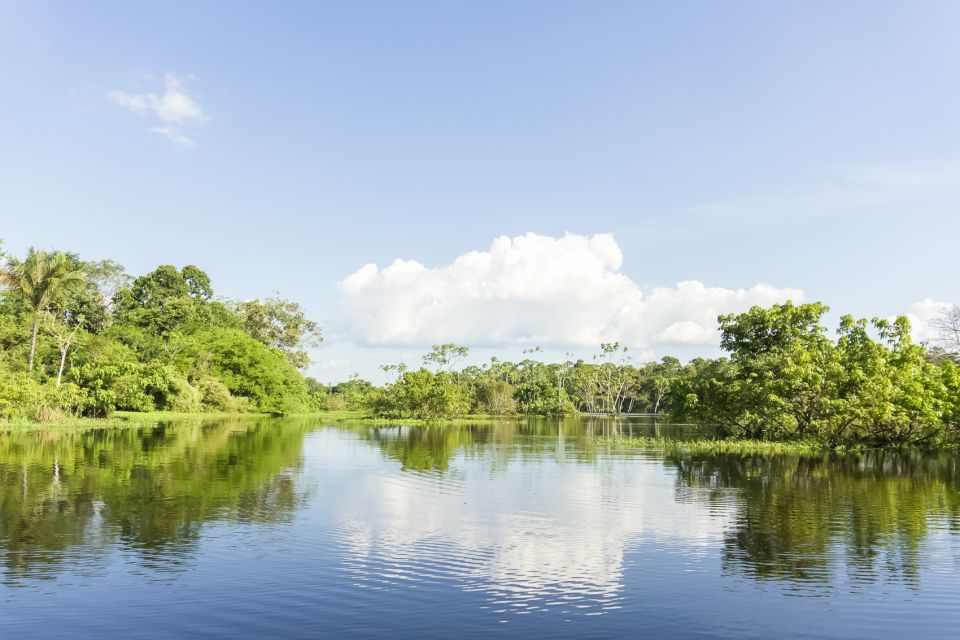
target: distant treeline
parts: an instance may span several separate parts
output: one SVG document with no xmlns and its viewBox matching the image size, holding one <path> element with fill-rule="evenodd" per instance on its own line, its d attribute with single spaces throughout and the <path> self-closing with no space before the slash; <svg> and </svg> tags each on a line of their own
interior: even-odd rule
<svg viewBox="0 0 960 640">
<path fill-rule="evenodd" d="M 519 414 L 560 415 L 580 412 L 618 414 L 643 412 L 667 414 L 672 419 L 717 425 L 722 435 L 772 440 L 813 440 L 827 446 L 937 446 L 960 441 L 960 368 L 956 365 L 960 318 L 955 311 L 942 320 L 947 348 L 913 344 L 908 319 L 862 321 L 844 315 L 833 340 L 821 321 L 828 308 L 819 303 L 798 305 L 788 303 L 719 317 L 721 345 L 727 356 L 715 359 L 696 358 L 686 365 L 671 357 L 645 364 L 631 364 L 627 349 L 616 343 L 604 344 L 594 359 L 545 364 L 533 357 L 540 349 L 528 350 L 528 358 L 516 363 L 493 360 L 484 366 L 454 367 L 469 353 L 466 347 L 449 344 L 435 346 L 416 370 L 401 364 L 382 367 L 393 380 L 380 388 L 357 378 L 328 389 L 327 407 L 360 410 L 371 416 L 386 418 L 445 419 L 473 414 Z"/>
<path fill-rule="evenodd" d="M 320 331 L 297 304 L 277 298 L 239 302 L 215 298 L 209 276 L 197 267 L 163 266 L 134 279 L 113 261 L 85 262 L 72 253 L 31 250 L 23 258 L 4 256 L 0 270 L 0 419 L 44 421 L 66 416 L 106 416 L 115 410 L 148 411 L 293 412 L 323 408 L 324 399 L 318 385 L 301 374 L 308 363 L 305 348 L 321 340 Z"/>
</svg>

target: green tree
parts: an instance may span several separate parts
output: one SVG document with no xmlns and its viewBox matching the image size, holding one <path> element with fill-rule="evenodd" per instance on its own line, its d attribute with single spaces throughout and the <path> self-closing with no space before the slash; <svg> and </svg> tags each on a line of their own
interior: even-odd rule
<svg viewBox="0 0 960 640">
<path fill-rule="evenodd" d="M 282 352 L 269 347 L 254 339 L 240 329 L 212 328 L 197 333 L 185 342 L 182 351 L 177 354 L 178 365 L 184 370 L 203 362 L 204 372 L 222 381 L 233 395 L 248 398 L 256 409 L 267 412 L 281 413 L 304 410 L 310 406 L 306 381 L 300 372 L 292 365 Z"/>
<path fill-rule="evenodd" d="M 201 270 L 191 265 L 179 270 L 169 265 L 162 265 L 151 272 L 134 280 L 131 286 L 120 289 L 114 297 L 114 306 L 120 322 L 133 325 L 155 333 L 165 339 L 178 330 L 190 324 L 208 319 L 209 313 L 207 306 L 213 295 L 209 277 Z"/>
<path fill-rule="evenodd" d="M 735 424 L 753 437 L 806 437 L 831 410 L 824 388 L 835 352 L 820 319 L 829 309 L 821 303 L 795 305 L 789 302 L 767 308 L 755 307 L 744 313 L 720 316 L 721 347 L 729 352 L 736 369 L 736 379 L 731 389 L 740 408 L 734 419 Z"/>
<path fill-rule="evenodd" d="M 438 345 L 434 345 L 429 353 L 423 356 L 423 363 L 426 365 L 435 365 L 439 371 L 449 371 L 458 362 L 466 358 L 469 354 L 469 347 L 461 346 L 449 343 Z"/>
<path fill-rule="evenodd" d="M 320 327 L 315 321 L 308 319 L 300 304 L 275 297 L 262 300 L 253 300 L 237 304 L 237 311 L 242 318 L 243 326 L 247 333 L 260 342 L 284 352 L 292 364 L 300 369 L 306 368 L 310 361 L 304 348 L 319 346 L 323 339 Z"/>
<path fill-rule="evenodd" d="M 31 248 L 23 260 L 12 258 L 0 273 L 0 282 L 21 294 L 29 303 L 32 313 L 32 319 L 28 371 L 33 372 L 38 331 L 41 315 L 57 297 L 85 284 L 85 276 L 83 271 L 72 269 L 70 257 L 62 252 L 48 252 Z"/>
<path fill-rule="evenodd" d="M 49 312 L 44 314 L 44 326 L 48 333 L 55 338 L 60 355 L 59 364 L 56 381 L 56 386 L 60 387 L 69 351 L 79 331 L 83 328 L 86 320 L 82 314 L 72 317 L 59 317 Z"/>
</svg>

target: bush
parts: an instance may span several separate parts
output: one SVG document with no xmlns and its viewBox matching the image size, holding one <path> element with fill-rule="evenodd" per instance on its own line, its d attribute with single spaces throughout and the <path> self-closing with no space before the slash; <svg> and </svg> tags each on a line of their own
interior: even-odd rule
<svg viewBox="0 0 960 640">
<path fill-rule="evenodd" d="M 251 410 L 249 398 L 234 397 L 223 382 L 215 378 L 205 376 L 197 384 L 203 409 L 209 411 L 237 413 Z"/>
<path fill-rule="evenodd" d="M 253 408 L 260 411 L 277 413 L 301 411 L 310 407 L 306 382 L 300 373 L 279 350 L 267 346 L 239 330 L 217 328 L 199 333 L 180 357 L 189 362 L 206 361 L 212 374 L 222 382 L 232 396 L 247 398 Z"/>
<path fill-rule="evenodd" d="M 41 422 L 51 421 L 61 417 L 79 415 L 86 403 L 85 392 L 75 384 L 67 383 L 58 387 L 52 382 L 42 383 L 24 373 L 0 373 L 0 417 L 7 420 L 20 419 Z"/>
</svg>

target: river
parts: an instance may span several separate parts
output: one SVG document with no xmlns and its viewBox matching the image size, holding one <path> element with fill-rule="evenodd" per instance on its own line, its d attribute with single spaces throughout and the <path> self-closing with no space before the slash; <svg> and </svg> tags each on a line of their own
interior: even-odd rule
<svg viewBox="0 0 960 640">
<path fill-rule="evenodd" d="M 77 432 L 43 431 L 0 435 L 0 638 L 45 638 L 399 638 L 500 637 L 903 638 L 950 637 L 960 626 L 960 472 L 956 454 L 868 452 L 856 455 L 774 456 L 692 455 L 606 446 L 594 436 L 615 433 L 682 433 L 685 427 L 608 420 L 514 421 L 445 427 L 404 427 L 333 423 L 320 418 L 236 419 L 145 424 L 141 427 Z"/>
</svg>

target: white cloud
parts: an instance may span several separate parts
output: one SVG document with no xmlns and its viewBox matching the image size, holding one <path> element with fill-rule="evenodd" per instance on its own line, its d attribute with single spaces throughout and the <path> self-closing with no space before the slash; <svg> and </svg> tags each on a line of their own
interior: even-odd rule
<svg viewBox="0 0 960 640">
<path fill-rule="evenodd" d="M 710 509 L 707 498 L 725 492 L 714 487 L 677 488 L 675 478 L 658 462 L 634 458 L 605 460 L 603 465 L 575 465 L 576 451 L 558 437 L 550 456 L 554 462 L 535 473 L 503 473 L 507 466 L 524 461 L 524 451 L 507 446 L 490 457 L 469 453 L 470 464 L 464 464 L 461 452 L 443 483 L 430 473 L 395 473 L 384 469 L 380 451 L 327 431 L 305 444 L 305 455 L 330 474 L 327 480 L 342 488 L 332 498 L 330 512 L 344 550 L 344 570 L 360 584 L 386 589 L 412 585 L 426 573 L 434 580 L 445 577 L 469 591 L 487 594 L 500 605 L 489 613 L 511 615 L 566 600 L 576 601 L 571 615 L 592 615 L 612 611 L 623 594 L 627 555 L 639 539 L 655 545 L 660 541 L 679 542 L 688 570 L 697 570 L 722 543 L 724 533 L 736 519 L 736 509 Z M 366 482 L 345 481 L 343 466 L 337 462 L 348 452 L 367 468 L 381 469 Z"/>
<path fill-rule="evenodd" d="M 153 126 L 149 128 L 151 132 L 162 135 L 179 147 L 188 148 L 195 146 L 195 142 L 183 133 L 184 128 L 202 126 L 208 119 L 198 102 L 187 93 L 183 81 L 172 73 L 166 73 L 164 79 L 164 90 L 162 94 L 148 93 L 133 94 L 117 90 L 108 92 L 108 97 L 121 107 L 142 115 L 152 116 L 161 122 L 163 126 Z"/>
<path fill-rule="evenodd" d="M 620 270 L 624 258 L 616 241 L 610 233 L 591 236 L 568 234 L 559 238 L 529 233 L 521 236 L 496 238 L 487 251 L 470 251 L 445 266 L 431 268 L 414 261 L 398 259 L 383 270 L 369 263 L 339 282 L 341 319 L 349 335 L 359 343 L 389 345 L 422 345 L 450 341 L 472 345 L 528 344 L 590 346 L 614 339 L 637 349 L 657 344 L 713 344 L 717 343 L 716 319 L 718 314 L 789 300 L 802 301 L 803 291 L 759 284 L 749 289 L 710 288 L 697 281 L 682 282 L 673 287 L 644 290 Z"/>
<path fill-rule="evenodd" d="M 954 307 L 952 303 L 935 301 L 929 297 L 919 302 L 910 305 L 907 316 L 910 321 L 912 337 L 915 341 L 934 342 L 940 337 L 939 331 L 934 325 L 935 321 L 941 318 Z"/>
<path fill-rule="evenodd" d="M 329 360 L 322 361 L 313 365 L 314 369 L 321 372 L 340 371 L 347 369 L 351 364 L 350 360 L 331 359 Z"/>
</svg>

